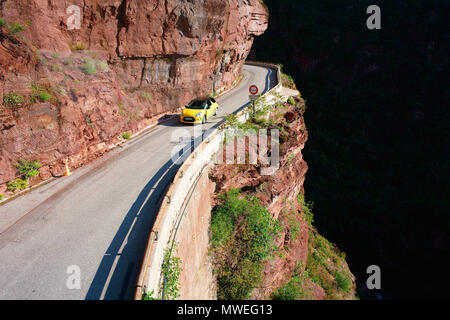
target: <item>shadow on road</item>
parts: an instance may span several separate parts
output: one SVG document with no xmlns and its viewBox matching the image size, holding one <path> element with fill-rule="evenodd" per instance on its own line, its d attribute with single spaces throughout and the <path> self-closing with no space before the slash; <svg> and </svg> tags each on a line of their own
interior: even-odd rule
<svg viewBox="0 0 450 320">
<path fill-rule="evenodd" d="M 107 285 L 104 299 L 132 299 L 134 292 L 135 281 L 141 266 L 141 260 L 144 254 L 149 234 L 160 206 L 161 198 L 165 193 L 168 187 L 172 181 L 180 165 L 173 164 L 172 160 L 169 160 L 150 180 L 141 192 L 127 214 L 104 256 L 96 273 L 86 296 L 86 300 L 96 300 L 101 299 L 102 293 Z M 119 250 L 123 245 L 126 239 L 127 241 L 122 251 Z M 119 258 L 115 267 L 114 264 L 117 256 Z M 108 283 L 108 278 L 112 271 L 111 278 Z M 153 194 L 149 195 L 153 189 Z"/>
</svg>

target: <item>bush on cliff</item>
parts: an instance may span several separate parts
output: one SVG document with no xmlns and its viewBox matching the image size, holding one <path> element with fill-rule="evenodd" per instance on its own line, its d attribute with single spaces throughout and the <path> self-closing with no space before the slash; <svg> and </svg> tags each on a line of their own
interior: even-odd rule
<svg viewBox="0 0 450 320">
<path fill-rule="evenodd" d="M 94 60 L 90 58 L 87 58 L 82 61 L 84 62 L 80 67 L 81 70 L 84 74 L 89 75 L 94 75 L 98 73 L 98 71 L 96 67 L 96 64 Z"/>
<path fill-rule="evenodd" d="M 16 92 L 11 92 L 3 96 L 3 105 L 11 109 L 15 109 L 22 105 L 24 102 L 24 97 L 15 93 Z"/>
<path fill-rule="evenodd" d="M 15 35 L 19 33 L 24 31 L 25 30 L 25 26 L 21 25 L 20 23 L 14 22 L 8 26 L 8 28 L 12 35 Z"/>
<path fill-rule="evenodd" d="M 23 159 L 16 163 L 15 164 L 19 172 L 26 180 L 39 174 L 39 170 L 38 170 L 41 166 L 41 164 L 37 161 L 30 161 Z"/>
<path fill-rule="evenodd" d="M 248 298 L 252 290 L 257 286 L 261 279 L 261 273 L 263 269 L 263 263 L 275 250 L 273 242 L 279 231 L 279 225 L 277 221 L 272 219 L 267 209 L 261 205 L 258 198 L 251 196 L 241 198 L 239 189 L 234 189 L 220 196 L 222 203 L 214 208 L 211 225 L 211 245 L 215 257 L 218 286 L 218 298 L 230 300 Z"/>
<path fill-rule="evenodd" d="M 9 180 L 7 183 L 7 189 L 10 191 L 14 192 L 17 190 L 23 190 L 27 188 L 28 186 L 28 181 L 20 178 L 18 178 L 10 182 Z"/>
</svg>

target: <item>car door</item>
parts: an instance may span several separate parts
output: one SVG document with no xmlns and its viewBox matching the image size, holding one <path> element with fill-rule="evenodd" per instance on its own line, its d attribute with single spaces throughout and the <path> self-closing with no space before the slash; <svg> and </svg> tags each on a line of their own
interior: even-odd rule
<svg viewBox="0 0 450 320">
<path fill-rule="evenodd" d="M 211 100 L 208 100 L 207 103 L 207 108 L 206 110 L 207 114 L 207 118 L 209 118 L 214 114 L 214 110 L 213 109 Z"/>
<path fill-rule="evenodd" d="M 217 113 L 218 105 L 218 104 L 214 98 L 211 98 L 212 105 L 211 109 L 214 111 L 211 113 L 215 114 Z"/>
</svg>

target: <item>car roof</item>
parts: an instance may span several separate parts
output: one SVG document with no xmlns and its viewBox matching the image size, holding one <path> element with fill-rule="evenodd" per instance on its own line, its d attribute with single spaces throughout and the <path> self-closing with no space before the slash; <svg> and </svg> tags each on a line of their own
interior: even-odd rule
<svg viewBox="0 0 450 320">
<path fill-rule="evenodd" d="M 203 102 L 207 101 L 211 99 L 210 97 L 200 97 L 202 98 L 197 98 L 191 101 L 192 102 L 196 102 L 198 101 Z"/>
</svg>

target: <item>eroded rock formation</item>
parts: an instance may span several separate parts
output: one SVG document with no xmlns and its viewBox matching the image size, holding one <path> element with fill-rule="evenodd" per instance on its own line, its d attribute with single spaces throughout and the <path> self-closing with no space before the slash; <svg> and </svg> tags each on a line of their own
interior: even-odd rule
<svg viewBox="0 0 450 320">
<path fill-rule="evenodd" d="M 267 30 L 268 11 L 259 0 L 190 0 L 102 0 L 33 0 L 13 1 L 1 1 L 0 16 L 4 21 L 1 27 L 0 40 L 0 101 L 4 101 L 3 96 L 12 94 L 21 97 L 20 102 L 0 108 L 0 193 L 4 192 L 6 182 L 13 179 L 17 173 L 14 164 L 18 159 L 38 160 L 43 164 L 40 180 L 62 173 L 64 160 L 70 158 L 71 167 L 78 167 L 107 151 L 110 146 L 120 141 L 123 131 L 136 132 L 157 121 L 161 115 L 175 111 L 195 97 L 216 92 L 231 86 L 238 77 L 255 37 Z M 80 8 L 80 28 L 70 29 L 76 18 L 76 11 L 67 11 L 71 5 Z M 52 97 L 38 96 L 45 91 Z"/>
</svg>

